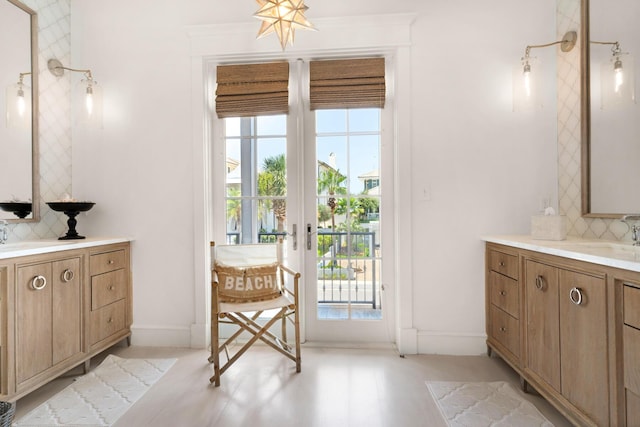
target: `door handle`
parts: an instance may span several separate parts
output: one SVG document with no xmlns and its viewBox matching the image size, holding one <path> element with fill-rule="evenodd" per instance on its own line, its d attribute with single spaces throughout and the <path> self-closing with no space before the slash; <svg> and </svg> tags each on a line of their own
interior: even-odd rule
<svg viewBox="0 0 640 427">
<path fill-rule="evenodd" d="M 306 242 L 307 250 L 311 250 L 312 246 L 312 241 L 311 239 L 313 234 L 315 234 L 315 232 L 312 232 L 312 226 L 309 222 L 307 225 L 307 237 Z"/>
<path fill-rule="evenodd" d="M 297 224 L 293 224 L 292 227 L 292 233 L 289 235 L 291 236 L 293 240 L 292 244 L 294 252 L 296 249 L 297 251 Z"/>
</svg>

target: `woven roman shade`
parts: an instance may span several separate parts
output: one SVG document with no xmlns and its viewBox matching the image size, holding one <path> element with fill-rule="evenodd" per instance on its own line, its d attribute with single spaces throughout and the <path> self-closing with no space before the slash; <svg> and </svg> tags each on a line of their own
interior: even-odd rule
<svg viewBox="0 0 640 427">
<path fill-rule="evenodd" d="M 216 112 L 219 118 L 234 117 L 248 117 L 261 115 L 288 114 L 288 94 L 289 64 L 285 62 L 271 63 L 228 65 L 217 66 Z"/>
<path fill-rule="evenodd" d="M 310 110 L 323 109 L 352 108 L 383 108 L 385 101 L 385 58 L 367 58 L 363 59 L 329 60 L 325 61 L 310 61 Z"/>
</svg>

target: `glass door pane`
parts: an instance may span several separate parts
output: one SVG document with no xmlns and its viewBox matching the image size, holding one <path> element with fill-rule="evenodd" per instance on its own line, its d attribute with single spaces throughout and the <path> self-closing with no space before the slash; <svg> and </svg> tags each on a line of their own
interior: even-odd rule
<svg viewBox="0 0 640 427">
<path fill-rule="evenodd" d="M 316 176 L 317 236 L 317 319 L 356 320 L 360 319 L 377 320 L 382 318 L 381 289 L 380 214 L 380 170 L 381 122 L 379 109 L 339 110 L 317 110 L 316 115 L 316 148 L 317 170 Z"/>
<path fill-rule="evenodd" d="M 263 243 L 275 243 L 278 237 L 286 238 L 287 202 L 286 134 L 287 120 L 285 115 L 241 118 L 225 118 L 226 166 L 226 212 L 227 244 Z"/>
</svg>

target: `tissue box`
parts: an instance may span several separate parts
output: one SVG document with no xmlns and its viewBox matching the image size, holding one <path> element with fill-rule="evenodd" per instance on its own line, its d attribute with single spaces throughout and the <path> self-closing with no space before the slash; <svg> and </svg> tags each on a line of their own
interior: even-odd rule
<svg viewBox="0 0 640 427">
<path fill-rule="evenodd" d="M 531 219 L 531 235 L 533 239 L 544 240 L 564 240 L 566 237 L 566 217 L 563 215 L 534 215 Z"/>
</svg>

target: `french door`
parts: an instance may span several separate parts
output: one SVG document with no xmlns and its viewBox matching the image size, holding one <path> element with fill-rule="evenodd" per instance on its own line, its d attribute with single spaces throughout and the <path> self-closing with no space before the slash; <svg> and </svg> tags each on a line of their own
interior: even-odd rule
<svg viewBox="0 0 640 427">
<path fill-rule="evenodd" d="M 393 298 L 384 285 L 393 274 L 392 258 L 393 236 L 391 232 L 393 157 L 392 144 L 386 142 L 389 118 L 382 109 L 357 109 L 304 111 L 301 99 L 288 115 L 229 118 L 220 121 L 225 132 L 216 142 L 225 148 L 213 157 L 216 165 L 225 169 L 224 191 L 225 211 L 214 210 L 216 228 L 225 227 L 224 239 L 230 244 L 275 242 L 280 237 L 286 242 L 285 253 L 287 263 L 302 273 L 302 313 L 304 337 L 310 341 L 393 342 Z"/>
</svg>

